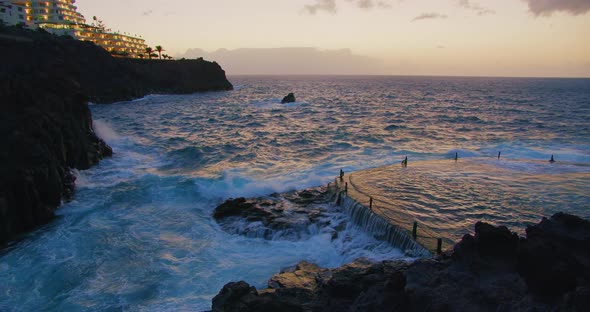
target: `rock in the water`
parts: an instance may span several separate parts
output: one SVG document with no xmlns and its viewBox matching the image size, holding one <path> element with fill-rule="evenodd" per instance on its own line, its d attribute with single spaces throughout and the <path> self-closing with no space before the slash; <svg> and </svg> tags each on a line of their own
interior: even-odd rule
<svg viewBox="0 0 590 312">
<path fill-rule="evenodd" d="M 405 127 L 406 126 L 401 126 L 393 124 L 391 125 L 390 125 L 384 128 L 384 130 L 389 131 L 397 130 L 400 129 L 404 129 Z"/>
<path fill-rule="evenodd" d="M 268 239 L 277 238 L 295 240 L 308 236 L 307 229 L 312 224 L 322 225 L 331 221 L 326 216 L 326 207 L 311 204 L 325 204 L 331 200 L 331 196 L 326 187 L 319 187 L 300 191 L 281 194 L 274 194 L 267 197 L 251 199 L 240 198 L 227 200 L 215 209 L 213 216 L 225 231 L 235 234 L 239 234 L 251 237 L 260 237 Z"/>
<path fill-rule="evenodd" d="M 294 93 L 290 93 L 282 99 L 281 103 L 283 104 L 287 103 L 291 103 L 296 102 L 296 97 L 295 99 Z"/>
</svg>

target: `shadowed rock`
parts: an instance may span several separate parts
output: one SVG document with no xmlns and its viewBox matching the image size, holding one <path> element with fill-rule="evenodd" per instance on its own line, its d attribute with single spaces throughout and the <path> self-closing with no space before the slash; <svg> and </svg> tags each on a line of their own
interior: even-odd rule
<svg viewBox="0 0 590 312">
<path fill-rule="evenodd" d="M 307 235 L 307 229 L 311 224 L 325 225 L 331 221 L 326 216 L 326 206 L 311 204 L 327 204 L 331 199 L 331 194 L 325 186 L 301 191 L 276 194 L 261 198 L 250 199 L 240 198 L 227 200 L 216 208 L 213 215 L 225 231 L 235 234 L 239 234 L 252 237 L 273 238 L 277 235 L 282 239 L 297 240 Z"/>
<path fill-rule="evenodd" d="M 294 93 L 290 93 L 282 99 L 281 104 L 290 103 L 296 102 L 296 97 L 295 99 Z"/>
<path fill-rule="evenodd" d="M 471 266 L 492 268 L 499 269 L 514 270 L 516 265 L 517 256 L 517 252 L 519 245 L 519 238 L 516 234 L 511 232 L 504 226 L 498 227 L 478 221 L 475 225 L 475 237 L 469 234 L 465 235 L 459 243 L 454 246 L 453 259 Z"/>
<path fill-rule="evenodd" d="M 29 230 L 50 220 L 63 198 L 68 198 L 73 193 L 75 177 L 70 173 L 70 168 L 87 169 L 103 158 L 111 155 L 113 150 L 93 132 L 91 113 L 87 105 L 88 101 L 105 103 L 132 99 L 152 93 L 190 93 L 200 91 L 232 89 L 232 85 L 227 80 L 224 72 L 218 64 L 201 60 L 157 61 L 122 59 L 113 58 L 103 49 L 89 42 L 76 41 L 72 38 L 53 36 L 42 30 L 34 31 L 12 27 L 0 27 L 0 57 L 6 61 L 0 62 L 0 166 L 0 246 L 17 234 Z"/>
<path fill-rule="evenodd" d="M 527 239 L 523 241 L 518 253 L 518 270 L 525 280 L 530 290 L 539 296 L 548 300 L 554 300 L 571 291 L 588 294 L 590 290 L 588 283 L 590 279 L 590 222 L 572 215 L 559 213 L 548 219 L 544 218 L 539 224 L 526 228 Z M 590 304 L 590 296 L 585 296 L 586 302 Z"/>
<path fill-rule="evenodd" d="M 484 223 L 476 223 L 474 236 L 467 235 L 450 251 L 435 259 L 423 259 L 413 262 L 391 261 L 373 262 L 362 258 L 336 269 L 324 269 L 309 263 L 303 262 L 272 277 L 267 289 L 256 291 L 243 282 L 227 284 L 213 300 L 213 311 L 267 311 L 282 304 L 288 306 L 289 311 L 586 311 L 589 305 L 590 273 L 590 222 L 571 215 L 559 213 L 537 225 L 527 228 L 527 238 L 520 238 L 503 227 L 497 227 Z M 238 294 L 242 288 L 242 295 L 227 296 L 226 293 Z"/>
</svg>

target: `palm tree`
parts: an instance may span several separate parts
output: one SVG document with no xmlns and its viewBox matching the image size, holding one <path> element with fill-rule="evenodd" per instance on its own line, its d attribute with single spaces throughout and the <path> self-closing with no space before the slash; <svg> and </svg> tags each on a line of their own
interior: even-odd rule
<svg viewBox="0 0 590 312">
<path fill-rule="evenodd" d="M 148 56 L 149 59 L 151 59 L 151 57 L 153 50 L 151 47 L 146 47 L 145 52 Z"/>
<path fill-rule="evenodd" d="M 162 59 L 162 51 L 166 51 L 162 48 L 163 47 L 159 45 L 155 47 L 155 49 L 158 53 L 159 55 L 159 59 Z"/>
</svg>

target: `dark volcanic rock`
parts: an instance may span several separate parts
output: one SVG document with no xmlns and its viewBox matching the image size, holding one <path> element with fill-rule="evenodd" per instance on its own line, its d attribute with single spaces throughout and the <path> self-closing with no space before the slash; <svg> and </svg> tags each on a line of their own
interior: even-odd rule
<svg viewBox="0 0 590 312">
<path fill-rule="evenodd" d="M 112 154 L 112 150 L 93 133 L 91 114 L 87 104 L 88 100 L 104 103 L 132 99 L 152 93 L 189 93 L 208 90 L 227 90 L 232 88 L 219 64 L 200 60 L 160 61 L 117 59 L 112 57 L 103 49 L 91 43 L 78 41 L 68 37 L 57 37 L 42 31 L 33 31 L 11 27 L 0 27 L 0 57 L 7 61 L 0 62 L 0 174 L 0 245 L 18 233 L 28 230 L 49 220 L 62 199 L 72 194 L 75 180 L 69 168 L 86 169 L 95 164 L 102 158 Z"/>
<path fill-rule="evenodd" d="M 281 103 L 283 104 L 287 103 L 291 103 L 296 102 L 296 97 L 295 99 L 294 93 L 290 93 L 282 99 Z"/>
<path fill-rule="evenodd" d="M 331 199 L 332 193 L 328 192 L 327 187 L 319 187 L 295 192 L 290 192 L 283 194 L 274 194 L 267 197 L 251 199 L 240 198 L 227 200 L 215 209 L 213 216 L 220 224 L 225 231 L 246 236 L 261 237 L 268 239 L 278 237 L 285 239 L 297 240 L 308 234 L 306 230 L 311 224 L 325 225 L 331 221 L 326 216 L 326 206 L 311 204 L 327 204 Z"/>
<path fill-rule="evenodd" d="M 455 247 L 453 252 L 449 252 L 436 259 L 424 259 L 413 262 L 390 261 L 372 262 L 362 258 L 336 269 L 324 269 L 303 261 L 293 268 L 285 270 L 271 278 L 268 289 L 257 291 L 244 282 L 228 284 L 213 301 L 213 311 L 272 311 L 271 307 L 276 307 L 285 304 L 290 311 L 587 311 L 589 306 L 590 282 L 588 275 L 590 271 L 590 222 L 570 215 L 556 214 L 550 219 L 544 219 L 540 224 L 527 228 L 527 239 L 520 239 L 505 228 L 482 223 L 476 224 L 474 236 L 466 235 Z M 228 296 L 228 288 L 237 288 Z"/>
<path fill-rule="evenodd" d="M 511 232 L 505 227 L 496 227 L 486 223 L 479 222 L 475 224 L 475 236 L 465 235 L 459 243 L 455 245 L 453 255 L 454 259 L 470 265 L 479 267 L 484 266 L 502 269 L 514 270 L 516 265 L 517 253 L 519 245 L 519 238 L 516 234 Z"/>
<path fill-rule="evenodd" d="M 181 60 L 173 61 L 114 58 L 106 51 L 90 42 L 77 41 L 69 37 L 58 37 L 50 35 L 43 31 L 20 30 L 13 27 L 0 29 L 0 34 L 28 39 L 32 42 L 11 40 L 0 37 L 0 56 L 11 61 L 0 64 L 3 73 L 20 73 L 27 74 L 38 71 L 50 74 L 56 69 L 60 69 L 62 73 L 74 79 L 80 86 L 80 90 L 90 101 L 98 103 L 109 103 L 137 98 L 154 93 L 192 93 L 200 91 L 229 90 L 234 88 L 227 79 L 223 70 L 217 63 L 203 60 Z"/>
<path fill-rule="evenodd" d="M 550 299 L 559 298 L 565 293 L 578 289 L 582 292 L 588 293 L 588 286 L 590 279 L 590 222 L 572 215 L 559 213 L 548 219 L 544 218 L 541 223 L 527 228 L 527 239 L 523 242 L 518 254 L 518 269 L 532 292 L 543 298 Z"/>
<path fill-rule="evenodd" d="M 112 154 L 111 149 L 93 133 L 90 111 L 86 103 L 86 97 L 81 93 L 79 85 L 74 78 L 61 73 L 59 68 L 51 70 L 36 72 L 26 75 L 2 76 L 0 88 L 0 141 L 3 147 L 0 154 L 0 243 L 6 241 L 15 234 L 32 228 L 45 222 L 53 216 L 53 211 L 60 203 L 62 197 L 67 197 L 73 193 L 74 179 L 68 168 L 87 169 L 104 157 Z"/>
</svg>

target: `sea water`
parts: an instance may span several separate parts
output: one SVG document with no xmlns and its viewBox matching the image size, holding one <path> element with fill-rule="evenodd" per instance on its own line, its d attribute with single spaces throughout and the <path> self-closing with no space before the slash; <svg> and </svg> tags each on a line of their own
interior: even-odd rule
<svg viewBox="0 0 590 312">
<path fill-rule="evenodd" d="M 152 95 L 134 101 L 92 106 L 95 131 L 113 147 L 115 155 L 87 171 L 77 172 L 77 190 L 73 200 L 62 205 L 55 220 L 22 238 L 0 253 L 0 311 L 197 311 L 210 309 L 211 299 L 226 282 L 244 280 L 260 288 L 275 273 L 304 259 L 326 267 L 336 267 L 362 256 L 377 260 L 403 258 L 405 253 L 373 238 L 371 234 L 351 225 L 336 239 L 320 231 L 302 240 L 270 240 L 226 234 L 211 217 L 214 208 L 228 198 L 257 196 L 320 185 L 334 180 L 341 168 L 346 172 L 397 163 L 407 155 L 411 161 L 450 159 L 458 152 L 462 158 L 495 158 L 498 152 L 513 164 L 501 170 L 513 170 L 513 176 L 533 170 L 545 173 L 577 196 L 573 206 L 567 195 L 549 200 L 547 208 L 535 181 L 517 183 L 524 188 L 530 183 L 531 191 L 521 191 L 536 200 L 511 199 L 510 221 L 519 226 L 561 210 L 590 218 L 590 79 L 433 78 L 419 77 L 229 77 L 236 90 L 185 95 Z M 483 205 L 471 205 L 491 222 L 503 223 L 502 207 L 485 207 L 499 202 L 489 199 L 496 195 L 483 192 Z M 279 99 L 293 91 L 298 102 L 282 105 Z M 557 161 L 569 165 L 549 168 L 548 161 L 552 153 Z M 454 196 L 452 192 L 442 192 L 438 196 Z M 519 219 L 520 206 L 526 215 Z"/>
</svg>

